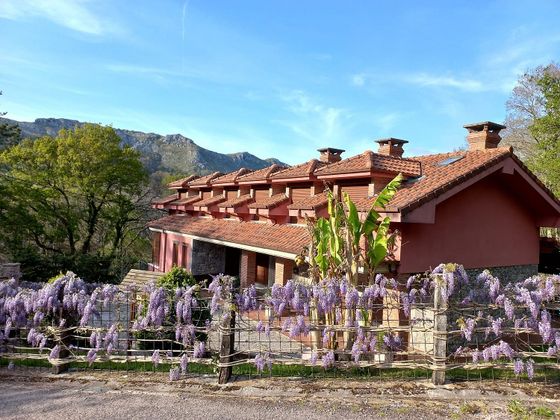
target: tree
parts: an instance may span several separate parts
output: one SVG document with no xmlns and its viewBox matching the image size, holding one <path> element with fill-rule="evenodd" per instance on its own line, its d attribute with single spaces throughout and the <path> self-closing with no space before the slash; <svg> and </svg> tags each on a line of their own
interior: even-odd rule
<svg viewBox="0 0 560 420">
<path fill-rule="evenodd" d="M 25 274 L 25 260 L 30 259 L 27 269 L 37 268 L 36 264 L 46 262 L 48 267 L 38 276 L 53 275 L 60 270 L 73 269 L 89 280 L 96 281 L 105 276 L 115 277 L 123 259 L 133 257 L 130 253 L 140 239 L 138 232 L 144 227 L 143 192 L 147 182 L 147 174 L 139 159 L 139 153 L 127 146 L 121 148 L 120 139 L 112 128 L 89 124 L 74 130 L 61 130 L 56 138 L 45 136 L 32 141 L 28 139 L 0 154 L 0 167 L 3 175 L 0 184 L 3 199 L 0 203 L 0 245 L 16 259 L 23 260 Z"/>
<path fill-rule="evenodd" d="M 535 119 L 534 123 L 529 128 L 530 132 L 536 141 L 536 147 L 534 152 L 529 159 L 529 166 L 550 189 L 554 192 L 556 196 L 560 197 L 560 71 L 556 73 L 547 72 L 539 79 L 537 83 L 543 95 L 543 105 L 544 111 L 543 115 Z"/>
<path fill-rule="evenodd" d="M 546 101 L 540 81 L 545 75 L 549 75 L 552 79 L 560 79 L 560 65 L 553 63 L 546 66 L 539 66 L 534 69 L 528 71 L 520 77 L 510 96 L 506 104 L 507 113 L 505 124 L 507 128 L 503 133 L 503 143 L 514 147 L 515 151 L 522 159 L 526 160 L 530 158 L 533 154 L 539 141 L 530 131 L 530 127 L 534 124 L 536 120 L 542 117 L 546 114 Z"/>
<path fill-rule="evenodd" d="M 5 123 L 0 123 L 0 152 L 4 149 L 12 146 L 16 144 L 20 141 L 21 135 L 21 130 L 17 125 L 13 125 Z M 7 112 L 0 112 L 0 118 L 8 113 Z M 2 91 L 0 91 L 0 96 L 2 95 Z"/>
</svg>

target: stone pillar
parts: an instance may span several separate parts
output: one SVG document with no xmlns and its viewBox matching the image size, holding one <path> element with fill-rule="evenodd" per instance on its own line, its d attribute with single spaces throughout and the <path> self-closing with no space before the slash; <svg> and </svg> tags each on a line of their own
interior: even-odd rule
<svg viewBox="0 0 560 420">
<path fill-rule="evenodd" d="M 294 261 L 278 257 L 276 257 L 275 268 L 275 283 L 279 285 L 284 285 L 287 281 L 293 277 Z"/>
<path fill-rule="evenodd" d="M 255 282 L 256 276 L 256 253 L 250 251 L 242 250 L 241 254 L 240 271 L 240 282 L 241 288 L 246 287 Z"/>
</svg>

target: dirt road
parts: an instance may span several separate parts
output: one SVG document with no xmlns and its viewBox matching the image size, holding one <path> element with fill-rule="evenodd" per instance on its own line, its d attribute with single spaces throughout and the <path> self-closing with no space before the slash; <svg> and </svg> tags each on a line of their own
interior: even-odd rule
<svg viewBox="0 0 560 420">
<path fill-rule="evenodd" d="M 0 417 L 12 419 L 107 419 L 131 418 L 160 420 L 181 418 L 200 419 L 303 419 L 307 420 L 331 418 L 355 419 L 362 418 L 421 419 L 454 418 L 508 418 L 525 414 L 531 417 L 558 416 L 560 408 L 560 385 L 537 386 L 526 384 L 510 384 L 497 382 L 452 384 L 437 388 L 424 381 L 406 382 L 375 382 L 342 380 L 264 379 L 239 379 L 225 386 L 215 386 L 215 378 L 197 377 L 170 383 L 165 376 L 160 374 L 105 372 L 74 372 L 58 375 L 26 369 L 21 371 L 9 371 L 4 367 L 0 372 Z"/>
</svg>

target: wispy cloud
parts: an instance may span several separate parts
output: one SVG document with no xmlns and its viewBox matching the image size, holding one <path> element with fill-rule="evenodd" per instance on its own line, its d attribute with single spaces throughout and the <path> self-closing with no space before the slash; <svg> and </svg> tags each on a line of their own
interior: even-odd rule
<svg viewBox="0 0 560 420">
<path fill-rule="evenodd" d="M 343 140 L 342 131 L 342 120 L 348 117 L 347 111 L 341 108 L 324 105 L 313 98 L 303 91 L 299 90 L 295 90 L 281 95 L 281 99 L 287 106 L 287 110 L 294 116 L 290 120 L 281 122 L 303 139 L 309 141 L 318 146 L 324 145 L 324 141 L 339 142 Z"/>
<path fill-rule="evenodd" d="M 480 81 L 472 79 L 462 79 L 451 76 L 441 76 L 424 73 L 406 75 L 403 77 L 403 81 L 416 85 L 434 87 L 450 87 L 465 91 L 479 91 L 486 90 L 485 85 Z"/>
<path fill-rule="evenodd" d="M 2 0 L 0 3 L 0 18 L 15 20 L 22 20 L 31 17 L 36 17 L 45 18 L 57 24 L 78 32 L 94 35 L 102 35 L 119 31 L 119 29 L 105 16 L 95 14 L 90 7 L 91 2 L 84 0 L 69 1 L 67 0 Z"/>
<path fill-rule="evenodd" d="M 355 74 L 351 76 L 351 81 L 352 85 L 360 87 L 365 85 L 366 79 L 367 76 L 365 74 L 361 73 L 357 74 Z"/>
<path fill-rule="evenodd" d="M 448 88 L 472 92 L 484 91 L 490 88 L 482 81 L 471 78 L 462 78 L 451 75 L 442 75 L 426 73 L 410 73 L 386 75 L 382 75 L 363 73 L 358 73 L 351 75 L 351 85 L 358 87 L 363 87 L 370 83 L 376 84 L 385 83 L 404 83 L 421 87 Z"/>
<path fill-rule="evenodd" d="M 392 113 L 377 115 L 373 116 L 373 123 L 377 130 L 379 130 L 379 134 L 384 135 L 389 134 L 392 130 L 397 124 L 401 117 L 399 113 L 394 112 Z"/>
</svg>

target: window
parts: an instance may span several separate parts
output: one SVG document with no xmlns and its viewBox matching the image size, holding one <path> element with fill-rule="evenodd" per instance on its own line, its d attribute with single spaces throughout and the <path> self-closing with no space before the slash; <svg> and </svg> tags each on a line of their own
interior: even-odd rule
<svg viewBox="0 0 560 420">
<path fill-rule="evenodd" d="M 159 266 L 160 251 L 161 241 L 161 233 L 157 232 L 154 232 L 152 238 L 152 264 L 157 267 Z"/>
<path fill-rule="evenodd" d="M 436 165 L 440 166 L 447 166 L 460 160 L 465 156 L 461 155 L 460 156 L 456 156 L 447 158 L 441 161 Z"/>
<path fill-rule="evenodd" d="M 188 245 L 185 243 L 183 243 L 182 246 L 182 267 L 187 268 L 188 258 Z"/>
<path fill-rule="evenodd" d="M 172 266 L 177 266 L 178 264 L 178 258 L 179 246 L 179 242 L 177 241 L 173 241 L 172 254 Z"/>
</svg>

